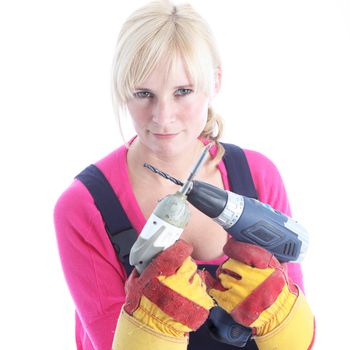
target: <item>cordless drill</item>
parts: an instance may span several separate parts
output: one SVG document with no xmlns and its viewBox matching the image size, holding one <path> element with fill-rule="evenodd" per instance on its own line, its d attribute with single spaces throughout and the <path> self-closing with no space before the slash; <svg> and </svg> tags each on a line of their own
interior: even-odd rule
<svg viewBox="0 0 350 350">
<path fill-rule="evenodd" d="M 275 255 L 280 262 L 288 262 L 292 261 L 299 262 L 304 258 L 308 245 L 308 233 L 298 222 L 274 209 L 270 206 L 259 201 L 218 188 L 210 184 L 193 179 L 203 162 L 210 146 L 207 146 L 202 153 L 185 183 L 184 183 L 149 165 L 147 167 L 183 187 L 174 194 L 168 195 L 159 202 L 148 220 L 130 252 L 130 263 L 140 273 L 156 255 L 173 244 L 179 238 L 190 218 L 190 213 L 187 201 L 219 224 L 236 240 L 261 246 Z M 209 318 L 210 331 L 217 340 L 243 348 L 251 335 L 251 329 L 235 323 L 225 311 L 219 307 L 215 307 L 212 311 Z"/>
</svg>

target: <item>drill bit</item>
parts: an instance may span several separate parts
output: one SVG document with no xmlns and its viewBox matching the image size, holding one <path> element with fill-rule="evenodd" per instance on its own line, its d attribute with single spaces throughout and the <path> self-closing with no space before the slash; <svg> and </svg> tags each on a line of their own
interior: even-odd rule
<svg viewBox="0 0 350 350">
<path fill-rule="evenodd" d="M 191 184 L 192 180 L 202 165 L 206 157 L 208 151 L 212 145 L 210 142 L 204 149 L 196 163 L 193 168 L 188 178 L 185 183 L 166 173 L 149 164 L 150 163 L 144 163 L 144 167 L 145 167 L 157 174 L 160 175 L 166 179 L 171 181 L 177 185 L 182 186 L 184 187 L 179 191 L 185 194 L 186 194 L 191 186 Z"/>
<path fill-rule="evenodd" d="M 149 164 L 150 163 L 144 163 L 144 167 L 145 167 L 157 174 L 165 178 L 166 179 L 171 181 L 177 185 L 182 186 L 185 184 L 181 181 L 166 173 Z"/>
<path fill-rule="evenodd" d="M 212 145 L 212 143 L 210 143 L 206 145 L 199 158 L 192 169 L 188 178 L 182 187 L 179 192 L 187 196 L 187 195 L 191 189 L 193 184 L 192 181 L 194 177 L 202 166 L 206 158 L 208 152 Z"/>
</svg>

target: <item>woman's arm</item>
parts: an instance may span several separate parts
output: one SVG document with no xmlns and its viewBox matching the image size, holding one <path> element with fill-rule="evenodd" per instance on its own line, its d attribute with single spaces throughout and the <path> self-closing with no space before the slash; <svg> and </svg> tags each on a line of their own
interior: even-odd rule
<svg viewBox="0 0 350 350">
<path fill-rule="evenodd" d="M 61 196 L 57 201 L 54 212 L 54 218 L 58 247 L 64 274 L 78 314 L 82 324 L 84 334 L 81 336 L 84 349 L 110 350 L 118 317 L 125 299 L 124 284 L 126 276 L 123 268 L 117 259 L 104 227 L 102 219 L 90 195 L 86 189 L 79 181 L 75 181 Z"/>
</svg>

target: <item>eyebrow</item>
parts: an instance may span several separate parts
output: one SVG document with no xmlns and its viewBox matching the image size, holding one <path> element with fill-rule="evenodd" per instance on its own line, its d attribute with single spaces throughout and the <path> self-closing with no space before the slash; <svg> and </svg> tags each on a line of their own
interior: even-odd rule
<svg viewBox="0 0 350 350">
<path fill-rule="evenodd" d="M 187 88 L 192 88 L 195 86 L 192 84 L 188 84 L 184 85 L 181 85 L 173 87 L 173 89 L 178 90 L 176 89 Z M 138 87 L 136 85 L 135 90 L 139 90 L 153 92 L 152 89 L 148 88 L 140 87 Z"/>
</svg>

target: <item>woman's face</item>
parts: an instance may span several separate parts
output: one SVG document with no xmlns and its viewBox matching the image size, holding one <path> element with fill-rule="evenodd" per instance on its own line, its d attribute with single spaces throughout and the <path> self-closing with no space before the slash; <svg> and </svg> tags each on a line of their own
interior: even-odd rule
<svg viewBox="0 0 350 350">
<path fill-rule="evenodd" d="M 129 111 L 136 131 L 143 146 L 158 156 L 172 156 L 180 154 L 186 150 L 190 150 L 192 145 L 196 143 L 198 138 L 205 126 L 207 119 L 208 106 L 210 101 L 216 92 L 215 86 L 210 94 L 202 92 L 195 92 L 192 83 L 187 75 L 184 64 L 181 60 L 178 60 L 172 75 L 168 76 L 164 66 L 160 66 L 156 68 L 146 81 L 136 87 L 132 98 L 128 99 L 127 106 Z"/>
</svg>

